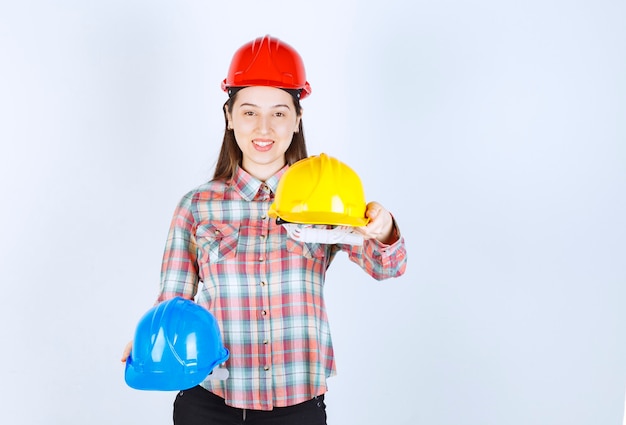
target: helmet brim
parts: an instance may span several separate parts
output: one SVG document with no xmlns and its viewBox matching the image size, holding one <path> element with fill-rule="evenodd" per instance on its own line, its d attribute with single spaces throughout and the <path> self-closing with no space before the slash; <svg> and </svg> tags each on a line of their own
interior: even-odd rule
<svg viewBox="0 0 626 425">
<path fill-rule="evenodd" d="M 329 212 L 316 212 L 312 211 L 292 213 L 288 212 L 279 212 L 272 208 L 269 209 L 268 215 L 273 218 L 280 218 L 286 222 L 302 224 L 330 225 L 339 226 L 361 227 L 367 225 L 370 219 L 366 218 L 352 217 L 344 214 Z"/>
<path fill-rule="evenodd" d="M 201 383 L 210 375 L 214 368 L 228 359 L 229 355 L 228 349 L 223 347 L 222 356 L 211 365 L 203 368 L 190 368 L 183 365 L 164 365 L 157 370 L 153 369 L 148 371 L 140 365 L 136 365 L 130 355 L 126 361 L 125 374 L 125 381 L 128 386 L 134 389 L 141 390 L 164 391 L 177 391 L 189 389 Z"/>
</svg>

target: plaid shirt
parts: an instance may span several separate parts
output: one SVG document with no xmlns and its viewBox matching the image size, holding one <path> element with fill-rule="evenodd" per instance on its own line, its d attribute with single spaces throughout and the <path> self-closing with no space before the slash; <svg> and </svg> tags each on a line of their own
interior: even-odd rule
<svg viewBox="0 0 626 425">
<path fill-rule="evenodd" d="M 240 168 L 231 182 L 211 181 L 186 194 L 177 207 L 170 227 L 163 259 L 159 302 L 177 296 L 193 299 L 211 312 L 219 323 L 225 345 L 230 351 L 230 358 L 225 364 L 231 375 L 226 381 L 206 380 L 202 386 L 226 400 L 226 404 L 240 408 L 265 410 L 298 404 L 326 392 L 326 378 L 336 373 L 331 337 L 323 297 L 323 287 L 326 271 L 338 250 L 346 251 L 351 259 L 377 280 L 400 276 L 406 268 L 406 252 L 403 238 L 388 247 L 375 240 L 366 240 L 363 246 L 331 245 L 297 242 L 287 237 L 286 231 L 266 215 L 280 178 L 287 166 L 265 182 L 259 181 Z"/>
</svg>

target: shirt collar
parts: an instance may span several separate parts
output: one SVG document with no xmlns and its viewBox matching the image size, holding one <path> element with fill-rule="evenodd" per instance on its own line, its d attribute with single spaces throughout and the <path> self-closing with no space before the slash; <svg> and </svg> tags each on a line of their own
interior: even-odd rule
<svg viewBox="0 0 626 425">
<path fill-rule="evenodd" d="M 281 177 L 290 166 L 286 165 L 265 181 L 262 181 L 252 176 L 242 168 L 238 166 L 232 181 L 232 186 L 245 200 L 250 201 L 254 200 L 258 192 L 265 186 L 269 189 L 272 194 L 274 194 L 276 190 Z"/>
</svg>

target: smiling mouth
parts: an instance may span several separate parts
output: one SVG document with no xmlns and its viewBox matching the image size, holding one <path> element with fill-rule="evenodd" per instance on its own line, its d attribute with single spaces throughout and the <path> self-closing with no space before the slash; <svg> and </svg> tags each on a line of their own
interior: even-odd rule
<svg viewBox="0 0 626 425">
<path fill-rule="evenodd" d="M 267 147 L 274 143 L 272 142 L 274 141 L 263 141 L 253 140 L 253 144 L 260 147 Z"/>
</svg>

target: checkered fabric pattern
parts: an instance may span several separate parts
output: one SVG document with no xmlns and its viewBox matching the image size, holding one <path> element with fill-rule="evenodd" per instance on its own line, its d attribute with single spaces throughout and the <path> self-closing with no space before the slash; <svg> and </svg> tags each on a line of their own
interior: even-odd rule
<svg viewBox="0 0 626 425">
<path fill-rule="evenodd" d="M 298 404 L 326 392 L 326 378 L 335 374 L 335 365 L 330 331 L 323 296 L 323 288 L 326 270 L 339 250 L 346 252 L 349 258 L 377 280 L 400 276 L 406 268 L 405 244 L 402 238 L 392 245 L 384 245 L 374 240 L 365 241 L 363 246 L 318 244 L 298 242 L 288 238 L 285 229 L 266 216 L 279 180 L 287 166 L 265 182 L 256 179 L 240 168 L 232 182 L 211 181 L 187 193 L 176 208 L 167 239 L 162 266 L 159 302 L 177 296 L 193 299 L 212 313 L 219 323 L 225 345 L 230 351 L 230 357 L 226 364 L 231 376 L 225 381 L 207 380 L 201 385 L 226 400 L 227 404 L 239 408 L 264 410 Z"/>
</svg>

